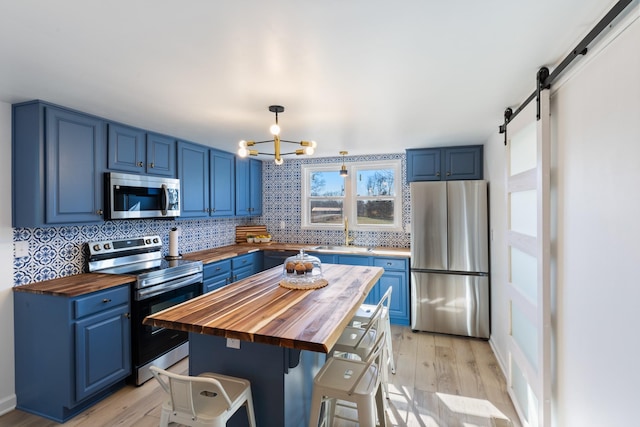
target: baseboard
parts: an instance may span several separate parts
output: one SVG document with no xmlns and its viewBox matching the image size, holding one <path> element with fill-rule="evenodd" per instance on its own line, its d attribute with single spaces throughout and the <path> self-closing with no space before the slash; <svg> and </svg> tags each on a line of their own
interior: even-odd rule
<svg viewBox="0 0 640 427">
<path fill-rule="evenodd" d="M 491 336 L 489 340 L 489 344 L 493 352 L 505 378 L 506 379 L 508 380 L 507 370 L 507 366 L 502 358 L 502 357 L 501 353 L 497 351 L 493 341 L 493 336 Z"/>
<path fill-rule="evenodd" d="M 17 401 L 15 393 L 10 395 L 0 400 L 0 415 L 6 414 L 7 413 L 15 409 Z"/>
</svg>

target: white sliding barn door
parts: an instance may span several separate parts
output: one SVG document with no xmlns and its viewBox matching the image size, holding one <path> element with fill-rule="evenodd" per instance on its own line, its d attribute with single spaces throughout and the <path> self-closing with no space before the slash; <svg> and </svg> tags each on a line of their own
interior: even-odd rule
<svg viewBox="0 0 640 427">
<path fill-rule="evenodd" d="M 507 254 L 508 272 L 507 283 L 508 306 L 502 309 L 508 310 L 510 336 L 508 342 L 508 381 L 509 393 L 525 426 L 550 426 L 551 393 L 550 252 L 550 226 L 549 153 L 550 149 L 549 112 L 549 90 L 542 90 L 540 96 L 540 120 L 536 120 L 536 100 L 531 101 L 507 126 L 507 159 L 506 163 L 507 213 Z"/>
</svg>

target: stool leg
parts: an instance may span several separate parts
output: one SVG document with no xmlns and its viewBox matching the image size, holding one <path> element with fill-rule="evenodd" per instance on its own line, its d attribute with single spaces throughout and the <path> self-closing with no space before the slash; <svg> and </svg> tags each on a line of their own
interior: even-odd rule
<svg viewBox="0 0 640 427">
<path fill-rule="evenodd" d="M 368 396 L 366 399 L 359 400 L 357 403 L 357 410 L 358 414 L 357 417 L 359 426 L 376 426 L 376 407 L 374 399 Z"/>
<path fill-rule="evenodd" d="M 375 397 L 377 413 L 378 417 L 379 425 L 382 427 L 386 427 L 386 401 L 383 397 L 382 391 L 380 387 L 377 389 Z"/>
<path fill-rule="evenodd" d="M 246 402 L 245 401 L 249 425 L 251 427 L 256 427 L 255 414 L 251 395 L 250 393 Z"/>
<path fill-rule="evenodd" d="M 392 339 L 391 335 L 390 320 L 388 316 L 385 323 L 386 333 L 386 338 L 385 336 L 386 342 L 387 348 L 388 348 L 391 371 L 392 374 L 395 374 L 396 372 L 392 346 Z"/>
<path fill-rule="evenodd" d="M 309 423 L 309 427 L 318 427 L 320 420 L 320 413 L 322 408 L 323 400 L 323 396 L 320 395 L 314 387 L 312 394 L 312 398 L 310 414 Z"/>
</svg>

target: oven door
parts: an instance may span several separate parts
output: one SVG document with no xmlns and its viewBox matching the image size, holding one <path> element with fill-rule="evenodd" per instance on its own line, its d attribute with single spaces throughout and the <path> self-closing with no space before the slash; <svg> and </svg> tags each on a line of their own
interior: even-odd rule
<svg viewBox="0 0 640 427">
<path fill-rule="evenodd" d="M 177 179 L 117 173 L 105 173 L 106 219 L 158 218 L 171 218 L 180 216 L 180 181 Z"/>
<path fill-rule="evenodd" d="M 173 283 L 182 283 L 181 287 L 174 287 L 161 292 L 151 292 L 152 296 L 140 299 L 137 290 L 135 292 L 132 304 L 132 354 L 134 367 L 139 367 L 155 359 L 170 350 L 188 341 L 188 333 L 186 332 L 145 325 L 142 322 L 145 317 L 191 299 L 201 294 L 202 284 L 202 273 L 191 276 L 186 281 L 185 278 L 179 279 Z"/>
</svg>

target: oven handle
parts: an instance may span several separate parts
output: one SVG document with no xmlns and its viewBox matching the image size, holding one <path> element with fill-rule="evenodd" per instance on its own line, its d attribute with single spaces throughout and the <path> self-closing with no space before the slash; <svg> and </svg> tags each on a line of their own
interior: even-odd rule
<svg viewBox="0 0 640 427">
<path fill-rule="evenodd" d="M 185 278 L 181 278 L 165 282 L 160 287 L 156 286 L 144 289 L 140 289 L 135 292 L 135 300 L 138 301 L 142 300 L 173 290 L 197 283 L 202 283 L 203 273 L 198 273 Z"/>
</svg>

